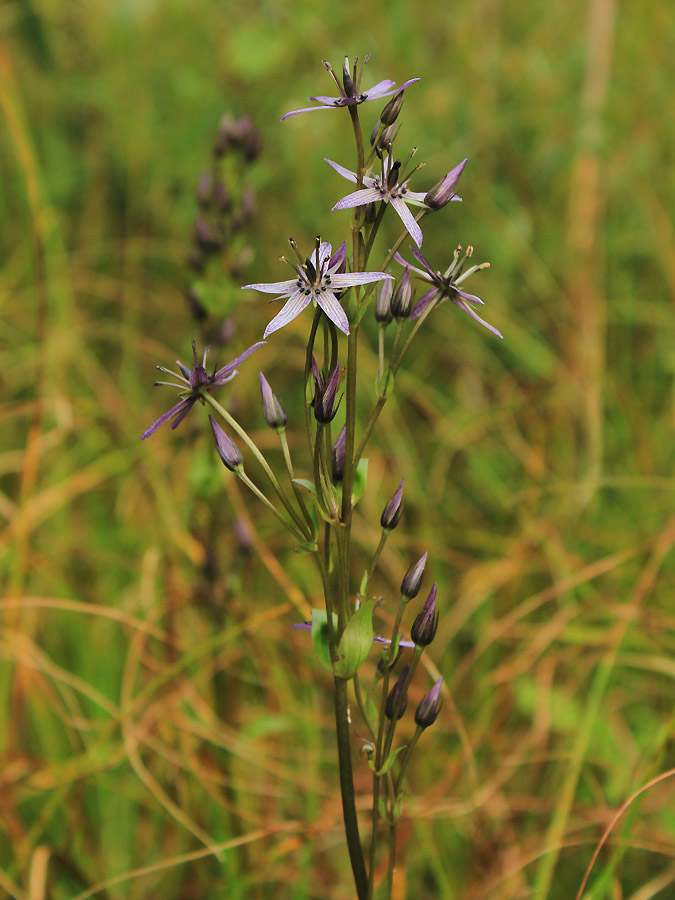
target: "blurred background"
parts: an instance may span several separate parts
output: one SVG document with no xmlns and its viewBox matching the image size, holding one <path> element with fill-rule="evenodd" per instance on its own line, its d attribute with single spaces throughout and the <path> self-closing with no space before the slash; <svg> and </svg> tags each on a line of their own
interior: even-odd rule
<svg viewBox="0 0 675 900">
<path fill-rule="evenodd" d="M 348 214 L 329 210 L 349 189 L 321 158 L 355 167 L 349 117 L 340 110 L 278 120 L 312 95 L 335 93 L 320 60 L 372 53 L 363 84 L 422 77 L 406 94 L 397 149 L 427 163 L 412 188 L 426 190 L 466 156 L 462 200 L 425 219 L 425 256 L 444 269 L 459 241 L 492 265 L 466 285 L 486 301 L 486 318 L 505 334 L 502 343 L 452 306 L 437 311 L 413 346 L 371 446 L 368 488 L 357 509 L 355 584 L 378 541 L 380 511 L 404 476 L 407 512 L 384 552 L 375 588 L 384 598 L 377 626 L 387 628 L 406 566 L 428 549 L 425 589 L 439 582 L 440 628 L 411 692 L 411 710 L 441 672 L 447 687 L 442 715 L 420 741 L 401 822 L 395 898 L 570 900 L 604 829 L 632 792 L 675 765 L 673 427 L 675 257 L 672 89 L 673 6 L 629 0 L 401 2 L 307 3 L 152 0 L 7 0 L 0 10 L 0 435 L 0 894 L 20 900 L 107 898 L 352 898 L 340 813 L 329 684 L 305 633 L 291 630 L 322 597 L 314 568 L 216 460 L 204 410 L 140 443 L 139 434 L 176 400 L 169 388 L 152 389 L 156 366 L 190 361 L 192 336 L 223 365 L 259 338 L 271 315 L 264 296 L 238 290 L 243 283 L 287 278 L 279 259 L 291 234 L 305 248 L 319 232 L 336 245 L 348 235 Z M 595 867 L 586 898 L 632 900 L 675 896 L 675 785 L 667 778 L 643 794 L 618 822 Z M 278 466 L 278 443 L 261 419 L 257 373 L 261 367 L 286 406 L 296 468 L 306 472 L 301 383 L 309 316 L 301 316 L 252 358 L 221 397 Z M 360 423 L 374 400 L 376 329 L 367 322 L 360 358 Z M 210 190 L 213 150 L 224 115 L 244 124 L 218 161 L 228 196 Z M 365 819 L 371 773 L 362 759 L 355 769 Z M 383 103 L 360 107 L 367 134 Z M 399 233 L 390 219 L 373 261 Z"/>
</svg>

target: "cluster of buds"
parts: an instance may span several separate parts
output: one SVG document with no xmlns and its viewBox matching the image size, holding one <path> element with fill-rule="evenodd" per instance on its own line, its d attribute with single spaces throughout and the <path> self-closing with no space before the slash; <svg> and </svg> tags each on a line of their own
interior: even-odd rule
<svg viewBox="0 0 675 900">
<path fill-rule="evenodd" d="M 246 167 L 256 161 L 260 151 L 260 136 L 248 115 L 235 119 L 227 113 L 221 120 L 212 146 L 210 167 L 202 172 L 198 179 L 195 195 L 198 211 L 193 224 L 192 245 L 187 262 L 193 274 L 193 279 L 186 292 L 186 298 L 192 315 L 202 326 L 211 343 L 226 343 L 230 336 L 228 327 L 214 328 L 212 304 L 206 278 L 211 278 L 210 262 L 217 259 L 222 269 L 212 277 L 216 287 L 222 270 L 234 278 L 253 254 L 242 236 L 255 211 L 256 197 L 252 186 L 244 183 Z M 220 314 L 228 311 L 221 309 Z"/>
</svg>

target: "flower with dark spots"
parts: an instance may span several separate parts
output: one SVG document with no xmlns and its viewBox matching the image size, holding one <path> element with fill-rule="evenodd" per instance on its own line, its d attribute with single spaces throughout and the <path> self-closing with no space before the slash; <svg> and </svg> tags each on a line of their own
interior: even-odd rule
<svg viewBox="0 0 675 900">
<path fill-rule="evenodd" d="M 422 269 L 412 266 L 396 252 L 393 258 L 402 265 L 407 267 L 419 277 L 431 286 L 416 304 L 412 311 L 410 319 L 418 319 L 430 309 L 448 299 L 479 323 L 502 340 L 504 336 L 494 327 L 480 317 L 472 307 L 485 304 L 481 299 L 460 289 L 459 285 L 470 275 L 489 266 L 487 262 L 472 266 L 463 272 L 465 262 L 472 256 L 473 248 L 469 246 L 462 256 L 460 247 L 455 251 L 453 261 L 445 272 L 435 271 L 419 251 L 411 247 L 412 253 L 424 268 Z"/>
<path fill-rule="evenodd" d="M 414 83 L 419 82 L 420 78 L 410 79 L 397 88 L 394 81 L 387 79 L 379 82 L 372 87 L 362 92 L 360 86 L 364 68 L 370 57 L 366 56 L 359 70 L 357 67 L 358 57 L 354 59 L 353 67 L 350 71 L 349 59 L 345 56 L 341 82 L 330 64 L 324 60 L 323 64 L 333 79 L 339 91 L 339 96 L 312 96 L 307 99 L 321 104 L 288 112 L 281 117 L 281 121 L 288 118 L 305 112 L 323 109 L 331 109 L 349 106 L 356 106 L 370 100 L 380 99 L 401 92 Z"/>
<path fill-rule="evenodd" d="M 293 320 L 311 303 L 318 305 L 328 318 L 345 334 L 349 334 L 349 322 L 336 294 L 354 286 L 393 278 L 388 273 L 378 272 L 345 273 L 346 261 L 346 252 L 344 244 L 331 256 L 331 244 L 317 238 L 315 251 L 301 264 L 288 263 L 296 270 L 296 277 L 291 280 L 272 283 L 258 283 L 246 285 L 242 288 L 279 295 L 276 299 L 288 298 L 282 309 L 265 328 L 264 337 L 278 330 Z M 284 262 L 290 262 L 283 257 Z M 296 249 L 292 241 L 291 246 Z"/>
<path fill-rule="evenodd" d="M 263 345 L 265 341 L 255 343 L 234 360 L 211 374 L 206 371 L 206 359 L 208 347 L 204 352 L 201 364 L 198 361 L 194 339 L 192 342 L 194 361 L 192 370 L 177 360 L 178 372 L 174 372 L 164 367 L 158 366 L 159 370 L 177 380 L 169 382 L 156 382 L 155 385 L 164 385 L 176 388 L 180 391 L 181 398 L 179 402 L 156 420 L 141 436 L 143 440 L 154 434 L 161 425 L 173 418 L 170 428 L 175 429 L 199 399 L 204 403 L 202 395 L 213 391 L 233 379 L 237 374 L 237 366 Z"/>
<path fill-rule="evenodd" d="M 426 192 L 416 192 L 408 189 L 407 183 L 416 169 L 399 182 L 400 161 L 392 161 L 391 156 L 383 157 L 381 174 L 376 176 L 363 176 L 362 180 L 364 187 L 345 196 L 334 205 L 333 210 L 352 208 L 380 201 L 391 204 L 416 245 L 421 248 L 423 238 L 422 230 L 406 204 L 427 208 L 425 202 Z M 358 183 L 357 174 L 328 159 L 324 159 L 334 170 L 353 183 Z"/>
</svg>

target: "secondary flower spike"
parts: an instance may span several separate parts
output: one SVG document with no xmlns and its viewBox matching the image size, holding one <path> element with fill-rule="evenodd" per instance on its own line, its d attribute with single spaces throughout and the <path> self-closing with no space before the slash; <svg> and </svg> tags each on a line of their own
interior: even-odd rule
<svg viewBox="0 0 675 900">
<path fill-rule="evenodd" d="M 397 213 L 406 229 L 419 248 L 422 244 L 423 236 L 420 227 L 406 204 L 427 208 L 425 202 L 426 192 L 409 191 L 406 185 L 413 172 L 399 184 L 400 161 L 392 162 L 391 158 L 387 157 L 383 160 L 381 176 L 364 176 L 362 180 L 365 187 L 343 197 L 332 209 L 336 210 L 356 207 L 379 201 L 390 203 Z M 353 183 L 358 183 L 357 174 L 328 159 L 324 159 L 334 170 Z"/>
<path fill-rule="evenodd" d="M 317 106 L 313 106 L 288 112 L 281 117 L 281 121 L 288 118 L 305 112 L 323 109 L 330 109 L 361 104 L 370 100 L 380 99 L 402 91 L 409 86 L 419 81 L 419 78 L 410 79 L 397 88 L 394 81 L 387 79 L 379 82 L 367 90 L 362 92 L 360 86 L 364 68 L 370 57 L 366 56 L 359 70 L 357 66 L 358 57 L 354 59 L 353 67 L 350 72 L 349 59 L 345 56 L 342 83 L 337 77 L 330 63 L 324 60 L 323 64 L 337 85 L 340 96 L 309 96 L 309 100 L 321 104 Z"/>
<path fill-rule="evenodd" d="M 272 283 L 259 283 L 244 285 L 242 289 L 253 289 L 261 292 L 277 294 L 277 299 L 288 298 L 283 308 L 266 327 L 264 337 L 278 330 L 293 320 L 311 303 L 318 305 L 329 319 L 345 334 L 349 334 L 349 324 L 347 316 L 335 293 L 354 286 L 393 278 L 389 274 L 382 272 L 343 273 L 345 252 L 343 245 L 331 257 L 331 244 L 317 237 L 315 251 L 301 264 L 288 263 L 296 270 L 296 277 L 291 280 Z M 295 244 L 291 241 L 291 245 L 295 250 Z M 283 257 L 284 262 L 290 262 Z"/>
<path fill-rule="evenodd" d="M 460 289 L 457 285 L 474 272 L 489 267 L 489 262 L 472 266 L 462 274 L 464 263 L 471 257 L 472 247 L 467 248 L 466 254 L 461 255 L 461 246 L 454 253 L 453 262 L 444 273 L 434 271 L 423 255 L 414 248 L 410 248 L 413 254 L 425 269 L 409 265 L 398 253 L 393 254 L 396 261 L 407 267 L 431 286 L 413 308 L 410 318 L 414 320 L 423 315 L 427 309 L 448 299 L 499 338 L 503 340 L 503 335 L 494 327 L 480 317 L 473 309 L 471 305 L 485 305 L 481 299 Z"/>
<path fill-rule="evenodd" d="M 198 362 L 195 340 L 192 344 L 194 360 L 194 367 L 190 369 L 178 360 L 176 364 L 180 371 L 177 373 L 161 366 L 156 367 L 179 382 L 156 382 L 155 385 L 164 385 L 176 388 L 181 392 L 181 400 L 158 419 L 140 436 L 142 440 L 148 438 L 163 424 L 173 418 L 170 428 L 175 429 L 189 412 L 193 405 L 200 399 L 203 392 L 211 392 L 237 376 L 237 366 L 246 359 L 266 341 L 258 342 L 250 347 L 234 360 L 218 370 L 209 375 L 205 369 L 208 347 L 204 352 L 202 363 Z"/>
</svg>

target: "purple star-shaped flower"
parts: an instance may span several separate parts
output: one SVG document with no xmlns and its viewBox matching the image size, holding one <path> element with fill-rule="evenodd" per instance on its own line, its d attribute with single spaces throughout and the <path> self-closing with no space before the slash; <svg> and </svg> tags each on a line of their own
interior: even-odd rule
<svg viewBox="0 0 675 900">
<path fill-rule="evenodd" d="M 261 292 L 277 294 L 277 299 L 289 298 L 282 309 L 265 328 L 264 337 L 278 330 L 296 318 L 311 302 L 317 304 L 329 319 L 345 334 L 350 334 L 347 316 L 335 293 L 354 286 L 392 278 L 389 274 L 381 272 L 344 273 L 346 254 L 344 242 L 331 257 L 331 244 L 317 238 L 315 251 L 300 265 L 293 265 L 297 273 L 295 279 L 273 283 L 259 283 L 246 285 L 241 289 L 253 289 Z"/>
<path fill-rule="evenodd" d="M 413 172 L 399 184 L 400 161 L 392 162 L 391 158 L 387 157 L 383 159 L 382 174 L 377 176 L 363 176 L 364 187 L 342 198 L 332 209 L 336 210 L 356 207 L 379 201 L 390 203 L 397 213 L 411 237 L 420 248 L 423 238 L 422 231 L 406 204 L 410 204 L 428 209 L 425 199 L 427 192 L 415 192 L 408 189 L 406 185 Z M 334 170 L 353 183 L 358 183 L 357 174 L 328 159 L 324 159 Z"/>
<path fill-rule="evenodd" d="M 460 289 L 457 285 L 474 272 L 489 266 L 489 262 L 475 265 L 462 274 L 464 263 L 471 256 L 473 248 L 469 247 L 465 254 L 461 255 L 461 246 L 455 251 L 452 263 L 444 273 L 436 272 L 420 252 L 411 246 L 411 252 L 425 269 L 420 269 L 407 263 L 398 253 L 393 254 L 396 261 L 412 270 L 423 280 L 432 285 L 428 291 L 422 296 L 413 309 L 410 318 L 415 319 L 419 318 L 433 305 L 437 305 L 448 299 L 499 338 L 503 339 L 503 335 L 494 327 L 481 318 L 470 305 L 485 305 L 481 299 Z"/>
<path fill-rule="evenodd" d="M 321 104 L 288 112 L 281 117 L 281 121 L 287 118 L 309 111 L 338 108 L 347 106 L 358 105 L 370 100 L 380 99 L 394 94 L 421 80 L 418 78 L 410 79 L 397 88 L 394 81 L 387 79 L 379 82 L 369 89 L 362 92 L 360 88 L 362 74 L 369 57 L 366 56 L 360 70 L 357 71 L 358 56 L 354 61 L 351 73 L 349 67 L 349 58 L 344 59 L 342 84 L 338 78 L 329 62 L 324 60 L 323 64 L 334 80 L 340 93 L 339 97 L 319 96 L 312 96 L 307 99 Z"/>
<path fill-rule="evenodd" d="M 194 360 L 194 367 L 190 369 L 178 360 L 176 364 L 181 372 L 177 373 L 161 366 L 156 367 L 161 371 L 178 380 L 181 383 L 169 382 L 156 382 L 155 385 L 165 385 L 177 388 L 181 391 L 181 400 L 152 424 L 141 436 L 142 441 L 155 433 L 161 425 L 173 418 L 170 428 L 175 429 L 189 412 L 195 403 L 202 398 L 203 392 L 211 392 L 234 378 L 237 374 L 236 367 L 262 345 L 265 341 L 255 343 L 234 360 L 211 374 L 207 373 L 205 366 L 208 347 L 204 352 L 202 363 L 198 362 L 195 340 L 192 344 Z"/>
</svg>

